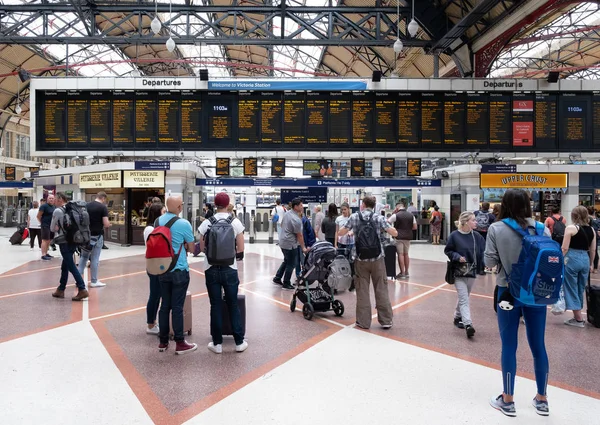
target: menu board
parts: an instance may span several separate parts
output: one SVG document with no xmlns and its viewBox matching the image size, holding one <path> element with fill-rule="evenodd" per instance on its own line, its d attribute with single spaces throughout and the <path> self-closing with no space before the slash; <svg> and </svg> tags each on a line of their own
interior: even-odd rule
<svg viewBox="0 0 600 425">
<path fill-rule="evenodd" d="M 285 92 L 283 98 L 284 105 L 283 106 L 284 145 L 295 145 L 304 144 L 305 140 L 305 107 L 306 103 L 304 93 L 298 92 Z"/>
<path fill-rule="evenodd" d="M 88 135 L 87 120 L 88 112 L 88 98 L 87 93 L 75 92 L 71 91 L 67 93 L 67 140 L 68 146 L 76 149 L 78 145 L 86 145 L 88 142 Z"/>
<path fill-rule="evenodd" d="M 575 94 L 563 94 L 561 97 L 560 114 L 561 118 L 560 126 L 561 137 L 565 144 L 572 149 L 584 149 L 587 145 L 586 141 L 589 136 L 588 131 L 588 124 L 591 124 L 590 113 L 590 98 Z"/>
<path fill-rule="evenodd" d="M 179 136 L 178 131 L 180 127 L 179 122 L 180 99 L 179 95 L 171 92 L 158 92 L 158 140 L 159 144 L 173 145 L 179 142 Z"/>
<path fill-rule="evenodd" d="M 364 177 L 365 175 L 365 159 L 361 158 L 354 158 L 352 159 L 351 160 L 351 177 Z"/>
<path fill-rule="evenodd" d="M 202 98 L 199 92 L 187 91 L 183 91 L 181 94 L 180 106 L 181 122 L 181 139 L 182 145 L 199 144 L 202 142 Z"/>
<path fill-rule="evenodd" d="M 401 147 L 416 147 L 420 146 L 420 132 L 421 104 L 417 95 L 412 93 L 398 93 L 398 142 Z"/>
<path fill-rule="evenodd" d="M 352 141 L 353 145 L 372 145 L 373 141 L 373 127 L 374 107 L 372 94 L 367 92 L 358 92 L 352 94 Z"/>
<path fill-rule="evenodd" d="M 421 140 L 423 148 L 439 146 L 442 145 L 442 142 L 444 130 L 443 124 L 444 114 L 444 108 L 443 101 L 439 94 L 433 93 L 422 93 L 421 110 Z"/>
<path fill-rule="evenodd" d="M 219 176 L 229 176 L 230 174 L 230 158 L 216 158 L 216 175 Z"/>
<path fill-rule="evenodd" d="M 285 172 L 286 162 L 285 158 L 272 158 L 271 161 L 271 176 L 278 177 L 283 177 L 285 176 Z"/>
<path fill-rule="evenodd" d="M 329 94 L 317 92 L 306 92 L 306 115 L 305 119 L 306 125 L 306 143 L 309 148 L 327 147 L 329 139 L 328 135 L 329 117 Z"/>
<path fill-rule="evenodd" d="M 593 97 L 593 146 L 600 146 L 600 94 L 595 94 Z"/>
<path fill-rule="evenodd" d="M 90 133 L 90 140 L 91 146 L 109 146 L 111 141 L 111 108 L 112 102 L 110 93 L 106 92 L 89 92 L 89 99 Z"/>
<path fill-rule="evenodd" d="M 282 130 L 282 118 L 283 112 L 282 97 L 280 92 L 261 92 L 261 136 L 262 146 L 266 148 L 276 148 L 281 147 L 283 133 Z"/>
<path fill-rule="evenodd" d="M 332 148 L 341 148 L 348 145 L 350 141 L 350 137 L 352 133 L 352 126 L 348 124 L 352 122 L 352 102 L 349 94 L 344 93 L 330 92 L 329 109 L 330 131 L 329 135 L 330 139 L 329 141 Z"/>
<path fill-rule="evenodd" d="M 258 174 L 257 167 L 258 169 L 257 158 L 244 158 L 243 161 L 243 170 L 244 176 L 257 176 Z"/>
<path fill-rule="evenodd" d="M 66 98 L 65 93 L 53 92 L 46 92 L 43 105 L 43 109 L 47 118 L 44 122 L 44 144 L 49 145 L 64 144 L 66 141 L 65 127 L 66 113 Z"/>
<path fill-rule="evenodd" d="M 466 115 L 464 98 L 462 94 L 456 93 L 444 93 L 444 145 L 460 146 L 465 144 L 465 121 Z"/>
<path fill-rule="evenodd" d="M 534 113 L 535 131 L 535 146 L 539 149 L 556 149 L 557 145 L 557 102 L 556 95 L 545 93 L 537 93 L 535 96 Z"/>
<path fill-rule="evenodd" d="M 416 159 L 412 158 L 414 159 L 408 159 L 407 162 L 407 175 L 410 177 L 417 177 L 421 176 L 421 159 Z"/>
<path fill-rule="evenodd" d="M 506 148 L 510 147 L 512 138 L 511 125 L 511 95 L 500 93 L 489 93 L 489 139 L 491 148 Z"/>
<path fill-rule="evenodd" d="M 387 146 L 391 146 L 396 144 L 395 120 L 397 107 L 397 98 L 394 93 L 382 92 L 375 92 L 375 141 L 376 145 Z"/>
<path fill-rule="evenodd" d="M 534 147 L 534 100 L 532 96 L 533 95 L 518 93 L 513 94 L 512 110 L 513 132 L 513 147 Z"/>
<path fill-rule="evenodd" d="M 118 147 L 133 147 L 134 109 L 134 94 L 131 92 L 121 92 L 113 92 L 112 124 L 113 124 L 112 132 L 113 146 Z"/>
<path fill-rule="evenodd" d="M 488 145 L 489 129 L 489 110 L 488 97 L 486 94 L 474 93 L 468 93 L 466 100 L 466 128 L 465 126 L 466 141 L 467 145 L 477 147 L 483 147 Z"/>
<path fill-rule="evenodd" d="M 249 92 L 240 92 L 238 100 L 238 138 L 240 146 L 252 145 L 256 145 L 260 143 L 260 138 L 259 131 L 260 127 L 259 123 L 260 111 L 260 98 L 256 94 Z"/>
<path fill-rule="evenodd" d="M 382 177 L 394 177 L 395 175 L 395 159 L 393 158 L 383 158 L 381 159 L 380 168 L 380 173 Z"/>
<path fill-rule="evenodd" d="M 135 100 L 135 139 L 136 147 L 141 147 L 146 148 L 156 146 L 157 137 L 156 124 L 157 124 L 156 115 L 156 99 L 152 92 L 137 92 Z"/>
<path fill-rule="evenodd" d="M 219 148 L 228 148 L 233 147 L 233 134 L 232 127 L 233 105 L 233 96 L 224 94 L 217 92 L 208 92 L 206 96 L 207 117 L 208 137 L 207 145 Z"/>
</svg>

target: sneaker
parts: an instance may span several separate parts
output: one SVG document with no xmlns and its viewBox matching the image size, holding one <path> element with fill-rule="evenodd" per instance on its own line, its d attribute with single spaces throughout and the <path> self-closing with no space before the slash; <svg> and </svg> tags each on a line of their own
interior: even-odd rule
<svg viewBox="0 0 600 425">
<path fill-rule="evenodd" d="M 155 327 L 150 328 L 146 327 L 146 333 L 148 334 L 155 335 L 159 335 L 159 326 L 157 325 L 153 326 Z"/>
<path fill-rule="evenodd" d="M 214 353 L 217 354 L 221 354 L 222 352 L 222 344 L 218 344 L 216 345 L 212 342 L 211 341 L 208 345 L 208 349 Z"/>
<path fill-rule="evenodd" d="M 535 409 L 537 414 L 543 416 L 549 416 L 549 409 L 548 402 L 539 400 L 535 397 L 532 401 L 532 404 Z"/>
<path fill-rule="evenodd" d="M 474 336 L 475 332 L 475 328 L 471 325 L 466 325 L 465 327 L 466 333 L 468 338 L 472 338 Z"/>
<path fill-rule="evenodd" d="M 501 395 L 496 398 L 492 398 L 490 401 L 490 405 L 494 408 L 500 411 L 507 416 L 516 417 L 516 410 L 514 402 L 507 403 L 503 400 L 503 396 Z"/>
<path fill-rule="evenodd" d="M 281 279 L 276 277 L 274 277 L 272 281 L 275 284 L 279 285 L 283 285 L 283 283 Z"/>
<path fill-rule="evenodd" d="M 384 329 L 388 329 L 392 328 L 393 324 L 384 324 L 386 325 L 382 325 L 380 326 Z"/>
<path fill-rule="evenodd" d="M 361 325 L 357 322 L 355 322 L 355 327 L 357 328 L 364 329 L 368 329 L 370 328 Z"/>
<path fill-rule="evenodd" d="M 241 352 L 245 351 L 248 347 L 248 343 L 245 339 L 241 344 L 237 345 L 236 346 L 236 352 Z"/>
<path fill-rule="evenodd" d="M 52 257 L 48 255 L 44 255 L 46 256 L 42 256 L 41 259 L 41 260 L 45 261 L 49 261 L 52 260 Z"/>
<path fill-rule="evenodd" d="M 163 352 L 167 350 L 169 346 L 169 344 L 168 342 L 164 343 L 161 342 L 158 347 L 159 351 L 159 352 Z"/>
<path fill-rule="evenodd" d="M 78 292 L 73 298 L 72 296 L 72 301 L 81 301 L 88 298 L 89 296 L 89 292 L 85 289 L 83 290 L 78 290 Z"/>
<path fill-rule="evenodd" d="M 404 278 L 404 275 L 401 273 L 397 274 L 395 277 L 396 279 L 400 279 Z"/>
<path fill-rule="evenodd" d="M 580 328 L 585 328 L 585 321 L 579 321 L 574 318 L 572 318 L 563 322 L 565 323 L 563 324 Z"/>
<path fill-rule="evenodd" d="M 455 326 L 460 329 L 464 329 L 465 327 L 462 321 L 462 318 L 458 317 L 454 318 L 454 326 Z"/>
<path fill-rule="evenodd" d="M 105 287 L 106 285 L 106 284 L 100 281 L 96 281 L 98 282 L 93 283 L 95 282 L 90 283 L 90 285 L 89 286 L 94 288 L 99 287 Z"/>
<path fill-rule="evenodd" d="M 176 352 L 174 352 L 178 355 L 181 355 L 189 353 L 195 351 L 197 348 L 197 344 L 194 343 L 190 344 L 186 341 L 182 341 L 177 341 L 176 344 Z"/>
<path fill-rule="evenodd" d="M 282 289 L 289 290 L 293 290 L 296 288 L 290 283 L 284 283 L 282 287 Z"/>
<path fill-rule="evenodd" d="M 61 290 L 57 289 L 56 291 L 52 293 L 52 297 L 57 298 L 65 298 L 64 294 L 64 290 Z"/>
<path fill-rule="evenodd" d="M 409 278 L 410 276 L 408 272 L 404 274 L 403 277 L 405 278 Z"/>
</svg>

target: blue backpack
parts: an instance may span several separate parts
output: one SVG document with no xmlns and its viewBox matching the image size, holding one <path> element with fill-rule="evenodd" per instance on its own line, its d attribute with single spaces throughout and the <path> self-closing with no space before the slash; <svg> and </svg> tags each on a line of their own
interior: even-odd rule
<svg viewBox="0 0 600 425">
<path fill-rule="evenodd" d="M 560 245 L 549 237 L 544 236 L 544 224 L 536 223 L 535 229 L 530 225 L 526 231 L 514 219 L 504 219 L 503 222 L 522 237 L 522 248 L 519 256 L 518 263 L 512 265 L 512 270 L 508 278 L 510 292 L 512 296 L 523 304 L 529 306 L 543 306 L 555 304 L 559 298 L 564 276 L 564 260 Z M 529 231 L 534 230 L 534 235 Z"/>
</svg>

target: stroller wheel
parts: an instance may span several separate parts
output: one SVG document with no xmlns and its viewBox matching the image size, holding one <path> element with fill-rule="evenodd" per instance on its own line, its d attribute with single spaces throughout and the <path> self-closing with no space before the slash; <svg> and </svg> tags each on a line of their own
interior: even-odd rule
<svg viewBox="0 0 600 425">
<path fill-rule="evenodd" d="M 311 320 L 314 314 L 314 308 L 311 303 L 307 303 L 303 305 L 303 310 L 302 308 L 303 315 L 306 320 Z"/>
<path fill-rule="evenodd" d="M 334 300 L 332 303 L 332 308 L 336 316 L 342 316 L 345 310 L 344 304 L 339 300 Z"/>
<path fill-rule="evenodd" d="M 290 303 L 290 310 L 292 313 L 295 312 L 296 306 L 296 297 L 293 297 Z"/>
</svg>

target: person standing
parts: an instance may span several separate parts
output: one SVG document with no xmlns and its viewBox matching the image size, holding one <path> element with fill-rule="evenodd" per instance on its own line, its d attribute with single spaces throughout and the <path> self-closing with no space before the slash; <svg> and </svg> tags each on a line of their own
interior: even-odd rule
<svg viewBox="0 0 600 425">
<path fill-rule="evenodd" d="M 286 211 L 285 207 L 281 204 L 281 199 L 277 197 L 276 202 L 276 206 L 272 209 L 271 214 L 271 218 L 273 218 L 277 214 L 278 218 L 275 224 L 278 237 L 278 244 L 281 237 L 281 225 Z"/>
<path fill-rule="evenodd" d="M 81 301 L 85 299 L 89 296 L 85 283 L 74 262 L 74 254 L 76 250 L 76 246 L 67 240 L 65 228 L 70 222 L 69 216 L 66 212 L 64 207 L 68 201 L 68 197 L 64 193 L 58 192 L 55 200 L 53 196 L 52 203 L 56 202 L 56 207 L 53 213 L 50 228 L 56 235 L 56 242 L 59 246 L 60 251 L 62 258 L 60 283 L 56 291 L 51 294 L 56 298 L 64 298 L 64 293 L 67 283 L 69 271 L 73 275 L 78 291 L 76 295 L 71 299 L 74 301 Z"/>
<path fill-rule="evenodd" d="M 329 204 L 327 216 L 324 218 L 321 225 L 325 240 L 329 242 L 333 245 L 335 245 L 336 237 L 335 238 L 336 230 L 336 221 L 338 214 L 338 208 L 334 203 Z"/>
<path fill-rule="evenodd" d="M 355 276 L 354 267 L 354 262 L 351 255 L 354 245 L 354 233 L 351 231 L 344 235 L 343 236 L 339 234 L 340 229 L 343 228 L 350 219 L 351 212 L 348 202 L 342 203 L 340 208 L 342 214 L 336 218 L 336 224 L 335 247 L 344 249 L 345 255 L 350 263 L 353 280 L 349 289 L 350 293 L 355 290 L 355 284 L 354 280 Z"/>
<path fill-rule="evenodd" d="M 485 240 L 486 238 L 489 227 L 495 220 L 495 216 L 489 212 L 490 206 L 489 202 L 482 202 L 480 210 L 474 212 L 475 217 L 477 225 L 476 230 Z"/>
<path fill-rule="evenodd" d="M 49 247 L 54 237 L 54 235 L 51 229 L 51 224 L 55 207 L 55 195 L 49 194 L 46 199 L 46 203 L 40 207 L 37 218 L 41 225 L 41 236 L 42 240 L 41 249 L 42 253 L 41 260 L 48 261 L 53 258 L 48 252 Z"/>
<path fill-rule="evenodd" d="M 281 238 L 279 245 L 284 257 L 283 261 L 273 279 L 274 284 L 282 285 L 283 289 L 290 290 L 295 289 L 291 284 L 292 274 L 299 260 L 298 256 L 297 247 L 300 246 L 303 253 L 307 253 L 303 235 L 303 226 L 300 214 L 303 210 L 302 199 L 296 198 L 291 201 L 291 210 L 285 213 L 282 223 Z"/>
<path fill-rule="evenodd" d="M 300 212 L 300 216 L 302 221 L 304 242 L 307 249 L 310 249 L 316 242 L 316 238 L 310 221 L 303 212 Z M 297 248 L 298 256 L 298 262 L 295 269 L 296 275 L 297 280 L 299 280 L 301 274 L 302 268 L 304 261 L 304 254 L 301 246 L 299 244 Z"/>
<path fill-rule="evenodd" d="M 388 222 L 394 226 L 399 235 L 395 238 L 395 242 L 400 272 L 396 277 L 396 279 L 408 278 L 410 273 L 408 271 L 410 262 L 409 252 L 410 246 L 410 242 L 413 238 L 413 231 L 417 230 L 417 222 L 415 216 L 411 213 L 407 211 L 406 206 L 402 203 L 398 203 L 397 206 L 398 211 L 389 217 Z"/>
<path fill-rule="evenodd" d="M 200 243 L 201 251 L 205 252 L 208 242 L 205 237 L 215 223 L 220 220 L 230 223 L 233 233 L 232 243 L 230 247 L 232 256 L 235 252 L 235 258 L 231 265 L 219 265 L 211 264 L 207 255 L 205 261 L 205 269 L 206 285 L 210 303 L 210 325 L 212 340 L 208 345 L 208 349 L 217 354 L 221 354 L 223 341 L 222 326 L 223 293 L 227 306 L 232 330 L 236 346 L 236 352 L 244 352 L 248 347 L 248 342 L 244 340 L 244 335 L 240 311 L 238 304 L 238 296 L 239 280 L 237 266 L 237 261 L 243 260 L 244 250 L 244 227 L 240 220 L 231 216 L 227 211 L 229 203 L 229 197 L 226 193 L 222 192 L 216 195 L 214 202 L 217 211 L 213 218 L 203 222 L 199 231 L 201 236 Z"/>
<path fill-rule="evenodd" d="M 379 235 L 384 231 L 394 237 L 399 233 L 379 214 L 374 213 L 375 203 L 375 198 L 367 195 L 362 202 L 362 211 L 352 214 L 343 228 L 339 230 L 338 235 L 342 237 L 352 230 L 356 234 L 355 242 L 356 258 L 355 262 L 356 282 L 356 326 L 365 329 L 370 329 L 372 315 L 370 295 L 370 283 L 373 282 L 378 320 L 381 326 L 385 329 L 391 328 L 393 323 L 393 313 L 388 291 L 385 265 L 384 260 L 384 249 Z"/>
<path fill-rule="evenodd" d="M 90 218 L 90 240 L 89 245 L 81 248 L 81 256 L 78 268 L 79 272 L 83 277 L 84 269 L 90 259 L 91 282 L 89 287 L 104 287 L 106 284 L 98 280 L 98 270 L 100 257 L 104 243 L 104 229 L 107 229 L 111 226 L 108 218 L 108 210 L 106 206 L 107 196 L 105 192 L 101 191 L 97 195 L 94 201 L 87 203 L 86 208 Z"/>
<path fill-rule="evenodd" d="M 484 269 L 484 261 L 485 241 L 482 235 L 475 231 L 477 223 L 474 213 L 465 210 L 459 217 L 455 224 L 458 229 L 451 233 L 446 243 L 444 252 L 451 262 L 464 263 L 470 266 L 467 274 L 462 276 L 455 276 L 455 281 L 454 285 L 457 293 L 458 299 L 454 315 L 454 325 L 460 329 L 465 329 L 468 338 L 472 338 L 475 333 L 475 329 L 472 323 L 469 300 L 473 285 L 475 281 L 476 274 Z"/>
<path fill-rule="evenodd" d="M 410 202 L 410 203 L 407 209 L 408 212 L 414 215 L 418 213 L 418 211 L 416 207 L 415 207 L 413 202 Z"/>
<path fill-rule="evenodd" d="M 149 296 L 146 307 L 147 319 L 147 323 L 146 334 L 159 335 L 159 327 L 156 320 L 161 298 L 161 289 L 158 275 L 152 275 L 148 273 L 149 280 Z M 144 240 L 145 244 L 148 238 L 154 229 L 154 225 L 157 219 L 164 213 L 162 203 L 154 203 L 149 206 L 147 221 L 147 225 L 143 232 Z"/>
<path fill-rule="evenodd" d="M 322 230 L 322 223 L 325 217 L 324 213 L 322 212 L 322 208 L 320 205 L 316 205 L 314 209 L 313 226 L 317 240 L 322 241 L 326 240 L 325 239 Z"/>
<path fill-rule="evenodd" d="M 42 244 L 41 235 L 41 224 L 38 219 L 39 209 L 39 203 L 36 201 L 34 201 L 31 209 L 28 211 L 27 224 L 29 231 L 30 244 L 30 248 L 33 252 L 36 236 L 38 241 L 38 245 L 41 249 Z"/>
<path fill-rule="evenodd" d="M 184 338 L 184 326 L 183 309 L 190 280 L 189 267 L 187 260 L 187 252 L 194 253 L 194 237 L 191 225 L 187 220 L 178 218 L 183 209 L 183 202 L 181 196 L 172 196 L 166 200 L 167 212 L 158 218 L 158 224 L 163 227 L 173 219 L 175 220 L 170 229 L 173 252 L 178 256 L 176 264 L 172 270 L 159 276 L 162 301 L 159 314 L 159 331 L 160 343 L 158 348 L 160 352 L 167 351 L 169 344 L 169 315 L 171 312 L 174 337 L 176 344 L 176 354 L 184 354 L 197 350 L 197 343 L 189 344 Z"/>
<path fill-rule="evenodd" d="M 562 244 L 567 224 L 566 220 L 561 214 L 560 206 L 554 205 L 551 209 L 551 216 L 545 219 L 544 225 L 549 229 L 551 237 L 555 240 L 560 244 Z M 555 223 L 562 223 L 562 227 L 560 224 L 557 227 L 557 231 L 556 236 L 554 233 Z"/>
<path fill-rule="evenodd" d="M 439 211 L 439 207 L 436 205 L 432 207 L 434 212 L 431 212 L 430 225 L 431 229 L 432 241 L 432 245 L 440 245 L 440 240 L 442 221 L 442 215 Z"/>
</svg>

